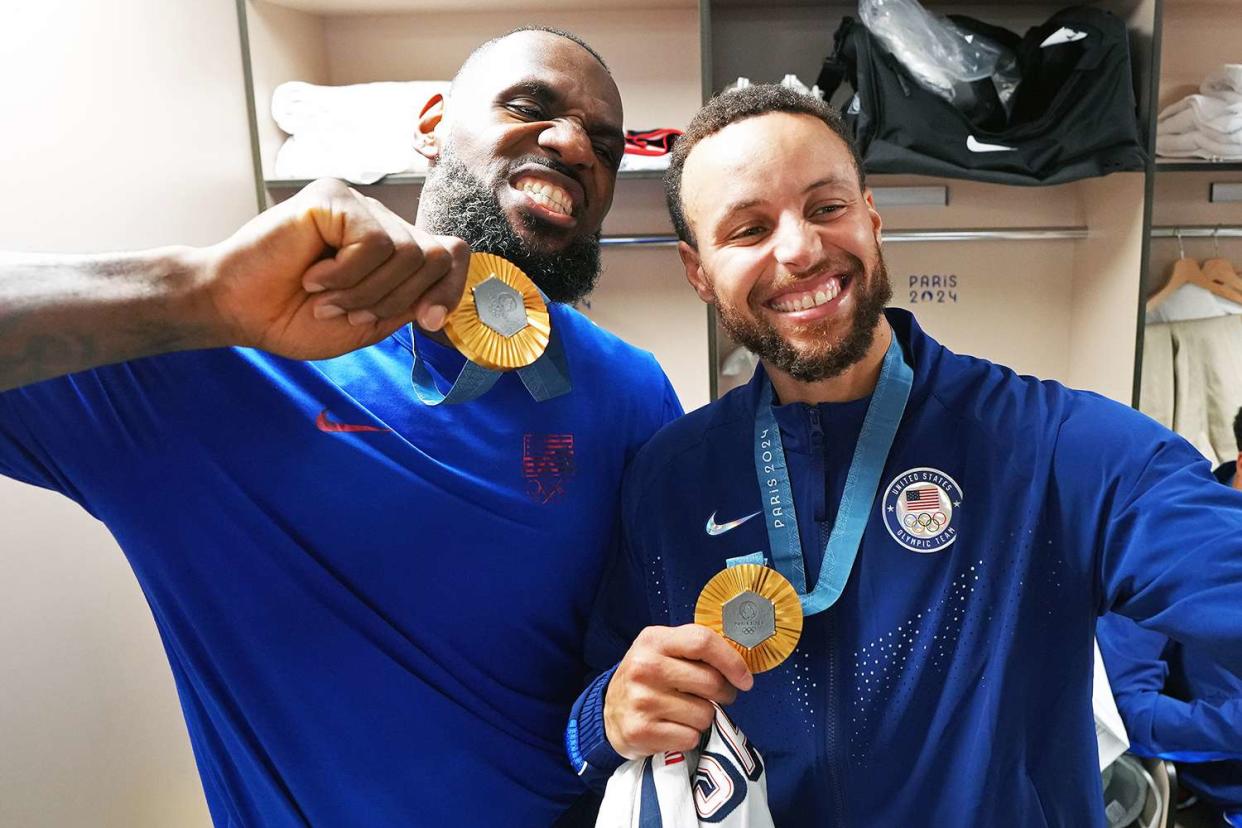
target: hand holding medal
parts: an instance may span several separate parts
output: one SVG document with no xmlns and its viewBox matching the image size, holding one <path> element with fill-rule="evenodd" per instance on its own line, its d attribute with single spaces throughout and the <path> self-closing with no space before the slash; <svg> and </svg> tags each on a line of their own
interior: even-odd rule
<svg viewBox="0 0 1242 828">
<path fill-rule="evenodd" d="M 796 649 L 803 626 L 803 611 L 797 594 L 790 582 L 774 569 L 755 564 L 743 564 L 727 568 L 712 578 L 702 590 L 696 604 L 695 623 L 708 627 L 724 637 L 741 655 L 752 673 L 770 670 L 784 661 Z"/>
</svg>

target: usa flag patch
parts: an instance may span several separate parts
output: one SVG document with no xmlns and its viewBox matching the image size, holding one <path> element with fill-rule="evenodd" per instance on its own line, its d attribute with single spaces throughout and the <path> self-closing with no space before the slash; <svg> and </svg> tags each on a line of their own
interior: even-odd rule
<svg viewBox="0 0 1242 828">
<path fill-rule="evenodd" d="M 899 475 L 886 487 L 882 501 L 882 516 L 888 532 L 900 545 L 914 552 L 925 553 L 937 552 L 949 546 L 957 539 L 963 496 L 960 486 L 948 475 L 938 469 L 923 467 L 908 470 Z"/>
</svg>

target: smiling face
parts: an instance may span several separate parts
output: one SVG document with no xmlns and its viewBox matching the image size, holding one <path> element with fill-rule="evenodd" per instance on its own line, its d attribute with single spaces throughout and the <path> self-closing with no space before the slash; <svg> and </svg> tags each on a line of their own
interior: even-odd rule
<svg viewBox="0 0 1242 828">
<path fill-rule="evenodd" d="M 869 192 L 863 190 L 848 147 L 825 123 L 810 115 L 775 112 L 740 120 L 701 140 L 687 155 L 681 183 L 682 206 L 697 244 L 679 246 L 689 279 L 703 300 L 715 304 L 728 334 L 772 366 L 805 383 L 836 377 L 867 355 L 882 320 L 882 308 L 892 295 L 879 246 L 881 222 Z"/>
<path fill-rule="evenodd" d="M 548 271 L 544 281 L 556 282 L 557 272 L 593 251 L 598 272 L 598 235 L 613 198 L 617 170 L 624 148 L 621 99 L 611 76 L 595 57 L 570 39 L 542 31 L 522 31 L 497 40 L 471 59 L 456 80 L 442 120 L 435 127 L 434 168 L 424 191 L 426 222 L 434 231 L 459 235 L 479 250 L 468 222 L 482 212 L 495 213 L 512 238 L 492 251 L 517 261 L 551 296 L 564 302 L 576 298 L 540 281 L 540 271 Z M 547 258 L 560 255 L 557 265 Z"/>
</svg>

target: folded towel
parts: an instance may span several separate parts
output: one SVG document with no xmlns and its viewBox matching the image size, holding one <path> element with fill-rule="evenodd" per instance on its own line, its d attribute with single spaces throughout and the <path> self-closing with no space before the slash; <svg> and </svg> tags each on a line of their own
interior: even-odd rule
<svg viewBox="0 0 1242 828">
<path fill-rule="evenodd" d="M 1159 115 L 1157 128 L 1159 134 L 1183 134 L 1202 129 L 1210 131 L 1217 140 L 1226 141 L 1231 140 L 1229 136 L 1235 136 L 1234 140 L 1242 140 L 1242 95 L 1237 96 L 1238 100 L 1232 103 L 1200 95 L 1191 95 L 1166 108 Z"/>
<path fill-rule="evenodd" d="M 1215 141 L 1201 131 L 1176 135 L 1157 135 L 1157 143 L 1156 150 L 1158 155 L 1168 157 L 1195 157 L 1215 161 L 1231 161 L 1242 160 L 1242 141 L 1226 142 Z"/>
<path fill-rule="evenodd" d="M 428 161 L 415 150 L 410 136 L 394 141 L 372 140 L 353 134 L 308 133 L 290 136 L 278 150 L 274 168 L 275 178 L 285 179 L 308 180 L 322 177 L 339 178 L 355 184 L 372 184 L 387 175 L 399 173 L 422 173 L 428 169 Z"/>
<path fill-rule="evenodd" d="M 1201 86 L 1200 90 L 1204 95 L 1215 96 L 1225 93 L 1242 93 L 1242 64 L 1223 64 L 1207 76 Z"/>
<path fill-rule="evenodd" d="M 278 151 L 275 167 L 275 177 L 297 179 L 336 177 L 362 184 L 373 183 L 388 174 L 425 171 L 428 163 L 413 147 L 419 116 L 424 106 L 433 95 L 447 92 L 449 81 L 383 82 L 342 86 L 322 86 L 295 81 L 280 85 L 273 93 L 272 114 L 278 125 L 291 136 Z"/>
<path fill-rule="evenodd" d="M 1156 151 L 1158 155 L 1169 157 L 1196 157 L 1221 161 L 1242 159 L 1242 64 L 1225 64 L 1210 73 L 1201 85 L 1199 94 L 1190 95 L 1165 108 L 1158 114 Z"/>
</svg>

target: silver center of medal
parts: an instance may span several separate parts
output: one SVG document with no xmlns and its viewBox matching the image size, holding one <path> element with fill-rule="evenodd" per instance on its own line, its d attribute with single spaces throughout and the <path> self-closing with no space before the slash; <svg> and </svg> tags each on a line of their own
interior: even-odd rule
<svg viewBox="0 0 1242 828">
<path fill-rule="evenodd" d="M 754 648 L 775 634 L 776 630 L 774 605 L 767 599 L 753 591 L 748 590 L 724 603 L 722 609 L 722 629 L 727 637 L 743 647 Z"/>
<path fill-rule="evenodd" d="M 522 296 L 519 292 L 495 276 L 491 276 L 472 289 L 478 317 L 481 322 L 502 336 L 511 337 L 527 327 L 528 321 Z"/>
</svg>

